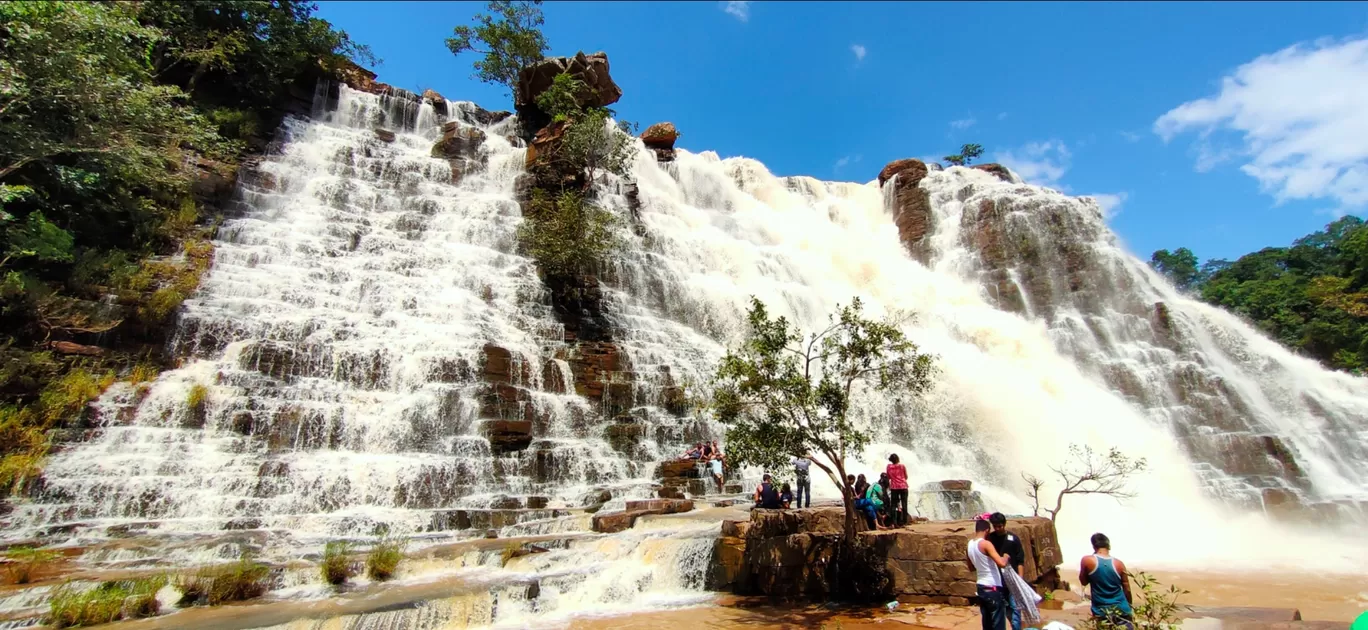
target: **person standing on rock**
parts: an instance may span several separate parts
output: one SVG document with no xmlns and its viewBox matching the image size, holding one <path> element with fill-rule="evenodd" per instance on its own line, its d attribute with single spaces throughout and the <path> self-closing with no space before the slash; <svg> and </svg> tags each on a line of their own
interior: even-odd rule
<svg viewBox="0 0 1368 630">
<path fill-rule="evenodd" d="M 712 459 L 709 463 L 711 474 L 714 480 L 719 494 L 724 493 L 724 483 L 723 460 L 720 453 L 714 452 Z"/>
<path fill-rule="evenodd" d="M 975 536 L 968 541 L 966 564 L 976 573 L 976 587 L 978 602 L 982 619 L 982 630 L 1006 630 L 1006 595 L 1001 569 L 1008 566 L 1009 562 L 1007 558 L 999 554 L 987 537 L 991 527 L 989 521 L 980 517 L 975 519 Z"/>
<path fill-rule="evenodd" d="M 1126 567 L 1122 561 L 1111 556 L 1110 551 L 1110 542 L 1107 536 L 1101 533 L 1095 533 L 1091 538 L 1094 554 L 1082 557 L 1080 565 L 1079 584 L 1090 588 L 1091 612 L 1094 618 L 1106 621 L 1117 627 L 1133 629 L 1132 595 Z"/>
<path fill-rule="evenodd" d="M 1007 557 L 1012 570 L 1021 575 L 1025 557 L 1024 550 L 1019 538 L 1006 530 L 1007 519 L 1003 513 L 995 512 L 989 516 L 989 522 L 993 529 L 986 537 L 999 554 Z M 1012 630 L 1021 630 L 1022 626 L 1021 612 L 1010 597 L 1006 598 L 1008 619 Z"/>
<path fill-rule="evenodd" d="M 811 460 L 805 456 L 803 457 L 794 457 L 791 461 L 794 467 L 796 476 L 795 491 L 795 507 L 798 508 L 810 507 L 811 501 L 811 485 L 809 471 Z"/>
<path fill-rule="evenodd" d="M 898 454 L 891 454 L 886 469 L 889 480 L 891 499 L 889 513 L 895 521 L 890 525 L 897 528 L 905 525 L 908 519 L 908 487 L 906 467 L 901 463 Z"/>
</svg>

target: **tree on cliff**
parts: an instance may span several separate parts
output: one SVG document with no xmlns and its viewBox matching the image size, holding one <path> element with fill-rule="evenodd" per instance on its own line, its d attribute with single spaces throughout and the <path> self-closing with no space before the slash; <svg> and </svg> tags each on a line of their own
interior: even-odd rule
<svg viewBox="0 0 1368 630">
<path fill-rule="evenodd" d="M 960 166 L 966 166 L 971 164 L 972 160 L 978 158 L 983 154 L 983 150 L 982 145 L 971 143 L 962 145 L 961 150 L 959 154 L 945 156 L 943 159 L 953 165 Z"/>
<path fill-rule="evenodd" d="M 1105 454 L 1096 453 L 1089 446 L 1070 445 L 1070 459 L 1059 467 L 1051 467 L 1052 472 L 1059 478 L 1060 486 L 1056 496 L 1054 508 L 1041 507 L 1041 494 L 1046 482 L 1032 474 L 1022 474 L 1028 485 L 1028 497 L 1033 501 L 1033 516 L 1038 516 L 1041 508 L 1048 513 L 1052 522 L 1056 520 L 1066 495 L 1081 494 L 1095 494 L 1109 496 L 1119 500 L 1131 498 L 1135 495 L 1126 487 L 1130 478 L 1146 469 L 1147 462 L 1144 458 L 1132 459 L 1114 447 Z"/>
<path fill-rule="evenodd" d="M 1197 256 L 1187 248 L 1183 247 L 1170 252 L 1166 249 L 1153 252 L 1150 262 L 1151 267 L 1168 278 L 1178 289 L 1185 291 L 1194 288 L 1199 282 L 1202 276 L 1199 269 Z"/>
<path fill-rule="evenodd" d="M 544 23 L 540 0 L 524 1 L 495 1 L 487 3 L 488 12 L 475 15 L 477 24 L 473 26 L 464 25 L 455 27 L 453 37 L 446 39 L 446 46 L 456 55 L 471 51 L 485 56 L 474 63 L 475 77 L 485 82 L 505 85 L 511 91 L 515 89 L 521 69 L 542 59 L 549 46 L 539 27 Z M 476 49 L 476 42 L 483 43 L 484 50 Z"/>
<path fill-rule="evenodd" d="M 777 470 L 787 465 L 791 456 L 807 456 L 843 490 L 846 541 L 853 544 L 855 529 L 854 496 L 845 482 L 845 457 L 859 454 L 869 441 L 868 434 L 851 409 L 854 397 L 871 388 L 909 397 L 919 397 L 932 386 L 935 369 L 933 356 L 920 353 L 893 321 L 866 319 L 859 298 L 834 312 L 826 329 L 806 335 L 784 317 L 771 318 L 764 303 L 753 297 L 748 314 L 749 334 L 744 342 L 724 356 L 713 379 L 712 407 L 718 419 L 727 425 L 728 456 L 733 463 Z"/>
</svg>

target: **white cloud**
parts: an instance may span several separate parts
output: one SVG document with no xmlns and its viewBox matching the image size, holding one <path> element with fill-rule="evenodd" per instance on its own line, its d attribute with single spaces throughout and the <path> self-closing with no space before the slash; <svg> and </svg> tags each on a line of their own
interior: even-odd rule
<svg viewBox="0 0 1368 630">
<path fill-rule="evenodd" d="M 851 44 L 851 50 L 856 57 L 857 61 L 862 61 L 866 57 L 867 53 L 867 49 L 865 46 L 858 44 Z"/>
<path fill-rule="evenodd" d="M 857 155 L 852 156 L 848 155 L 842 157 L 836 161 L 833 167 L 833 171 L 838 171 L 844 167 L 853 163 L 858 163 L 863 156 Z"/>
<path fill-rule="evenodd" d="M 1117 216 L 1120 212 L 1121 205 L 1128 199 L 1128 193 L 1124 192 L 1117 193 L 1100 193 L 1085 195 L 1094 199 L 1100 207 L 1103 213 L 1104 218 L 1111 218 Z"/>
<path fill-rule="evenodd" d="M 1071 164 L 1071 153 L 1062 141 L 1055 140 L 1031 143 L 1013 150 L 994 152 L 994 160 L 1006 166 L 1028 183 L 1049 186 L 1057 186 L 1059 180 L 1069 168 Z"/>
<path fill-rule="evenodd" d="M 1300 44 L 1252 60 L 1222 78 L 1219 94 L 1181 104 L 1156 120 L 1152 130 L 1166 142 L 1183 133 L 1196 130 L 1196 165 L 1199 172 L 1236 157 L 1245 161 L 1240 170 L 1258 180 L 1262 189 L 1281 202 L 1288 200 L 1330 198 L 1345 208 L 1368 206 L 1368 100 L 1368 39 L 1321 40 Z"/>
<path fill-rule="evenodd" d="M 1143 136 L 1139 133 L 1123 130 L 1118 132 L 1122 138 L 1131 143 L 1138 142 Z"/>
<path fill-rule="evenodd" d="M 732 0 L 719 3 L 722 7 L 723 11 L 735 17 L 742 22 L 747 22 L 749 18 L 749 0 Z"/>
<path fill-rule="evenodd" d="M 952 129 L 961 130 L 971 127 L 977 122 L 972 116 L 968 118 L 951 121 L 950 126 Z"/>
</svg>

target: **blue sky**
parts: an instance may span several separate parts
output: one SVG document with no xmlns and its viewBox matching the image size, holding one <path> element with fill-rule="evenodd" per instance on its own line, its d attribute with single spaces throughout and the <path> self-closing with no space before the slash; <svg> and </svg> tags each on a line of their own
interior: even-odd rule
<svg viewBox="0 0 1368 630">
<path fill-rule="evenodd" d="M 1146 258 L 1155 249 L 1188 246 L 1202 258 L 1234 258 L 1266 246 L 1284 245 L 1345 213 L 1361 214 L 1368 205 L 1368 3 L 1013 3 L 547 2 L 545 31 L 555 56 L 604 50 L 625 96 L 614 106 L 620 117 L 643 125 L 670 120 L 682 131 L 679 147 L 757 158 L 777 174 L 866 182 L 894 158 L 943 156 L 965 142 L 981 143 L 989 158 L 1006 163 L 1028 180 L 1078 194 L 1098 194 L 1109 208 L 1109 222 L 1131 250 Z M 471 54 L 457 59 L 443 45 L 455 25 L 468 23 L 484 2 L 321 2 L 319 14 L 372 48 L 382 61 L 379 80 L 416 91 L 431 87 L 452 100 L 472 100 L 489 109 L 512 109 L 505 89 L 471 80 Z"/>
</svg>

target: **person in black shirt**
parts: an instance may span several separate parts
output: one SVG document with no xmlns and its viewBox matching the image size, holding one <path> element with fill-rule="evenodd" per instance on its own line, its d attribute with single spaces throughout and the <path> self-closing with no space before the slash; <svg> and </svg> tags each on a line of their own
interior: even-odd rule
<svg viewBox="0 0 1368 630">
<path fill-rule="evenodd" d="M 1006 530 L 1006 516 L 999 512 L 995 512 L 988 517 L 993 530 L 986 537 L 999 555 L 1007 557 L 1010 569 L 1021 575 L 1024 562 L 1024 549 L 1018 537 Z M 1008 615 L 1010 620 L 1011 630 L 1021 630 L 1021 612 L 1013 603 L 1009 596 L 1007 600 Z"/>
<path fill-rule="evenodd" d="M 757 487 L 754 497 L 755 501 L 755 507 L 766 509 L 778 509 L 782 508 L 782 504 L 779 491 L 775 488 L 770 474 L 766 473 L 763 476 L 761 485 Z"/>
</svg>

